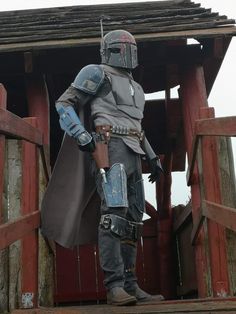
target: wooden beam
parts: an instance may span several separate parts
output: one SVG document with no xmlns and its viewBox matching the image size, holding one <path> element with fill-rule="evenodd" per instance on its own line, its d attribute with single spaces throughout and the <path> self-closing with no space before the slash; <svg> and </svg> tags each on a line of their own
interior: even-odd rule
<svg viewBox="0 0 236 314">
<path fill-rule="evenodd" d="M 49 136 L 50 138 L 49 129 L 50 129 L 49 112 L 50 105 L 49 104 L 49 97 L 46 82 L 44 77 L 41 73 L 41 75 L 28 75 L 26 78 L 26 87 L 27 97 L 29 116 L 32 117 L 37 117 L 38 121 L 38 127 L 43 134 L 43 144 L 49 146 Z"/>
<path fill-rule="evenodd" d="M 227 36 L 218 36 L 220 37 L 204 39 L 200 40 L 203 45 L 204 62 L 203 62 L 206 84 L 206 88 L 208 96 L 209 95 L 213 86 L 215 80 L 219 71 L 225 55 L 226 53 L 231 40 L 231 37 Z"/>
<path fill-rule="evenodd" d="M 42 165 L 43 165 L 44 172 L 47 182 L 49 181 L 51 172 L 50 164 L 48 156 L 50 156 L 48 155 L 50 154 L 45 152 L 48 151 L 48 147 L 44 147 L 46 146 L 44 145 L 40 147 L 40 153 L 42 161 Z"/>
<path fill-rule="evenodd" d="M 233 231 L 236 231 L 236 209 L 212 202 L 205 200 L 203 200 L 202 205 L 202 210 L 196 223 L 193 228 L 191 239 L 192 244 L 194 244 L 205 217 L 206 217 L 219 224 Z"/>
<path fill-rule="evenodd" d="M 34 143 L 38 145 L 42 145 L 43 143 L 43 138 L 42 134 L 39 130 L 32 126 L 27 122 L 22 120 L 23 119 L 14 114 L 6 110 L 0 108 L 0 133 L 2 133 L 17 139 L 23 139 L 32 143 Z"/>
<path fill-rule="evenodd" d="M 216 136 L 236 136 L 236 116 L 231 116 L 227 117 L 213 118 L 208 119 L 204 119 L 196 120 L 195 129 L 195 133 L 196 135 L 205 136 L 211 136 L 209 135 Z"/>
<path fill-rule="evenodd" d="M 186 206 L 185 206 L 184 210 L 180 213 L 174 223 L 173 227 L 173 231 L 176 233 L 184 226 L 186 222 L 187 222 L 191 219 L 192 213 L 192 209 L 190 205 Z"/>
<path fill-rule="evenodd" d="M 205 119 L 196 120 L 195 125 L 195 133 L 191 150 L 190 157 L 189 167 L 188 168 L 186 178 L 187 176 L 187 183 L 189 187 L 193 182 L 192 179 L 193 171 L 195 164 L 196 158 L 199 142 L 199 137 L 202 136 L 236 136 L 236 116 L 228 116 L 230 117 L 225 117 Z"/>
<path fill-rule="evenodd" d="M 236 231 L 236 209 L 212 202 L 205 200 L 204 201 L 203 211 L 202 213 L 204 216 L 216 222 L 221 225 L 234 231 Z"/>
<path fill-rule="evenodd" d="M 195 164 L 197 153 L 199 142 L 199 136 L 196 136 L 196 133 L 193 137 L 193 142 L 190 154 L 189 161 L 190 161 L 189 164 L 187 171 L 186 176 L 187 185 L 190 186 L 194 184 L 194 177 L 193 175 Z"/>
<path fill-rule="evenodd" d="M 35 229 L 39 227 L 40 223 L 40 211 L 36 211 L 32 213 L 24 216 L 13 221 L 0 225 L 0 249 L 4 249 L 5 248 L 16 241 L 22 238 L 30 232 Z"/>
<path fill-rule="evenodd" d="M 193 245 L 196 244 L 196 241 L 199 235 L 199 233 L 201 229 L 204 219 L 204 216 L 202 214 L 202 209 L 199 210 L 199 214 L 198 216 L 195 220 L 192 231 L 191 236 L 191 242 Z"/>
<path fill-rule="evenodd" d="M 197 38 L 195 39 L 223 36 L 232 36 L 236 35 L 236 27 L 232 26 L 224 27 L 192 30 L 177 31 L 161 32 L 148 33 L 140 34 L 134 34 L 137 42 L 170 40 L 192 38 Z M 63 47 L 64 48 L 69 47 L 69 48 L 82 46 L 95 45 L 100 45 L 101 37 L 95 37 L 91 38 L 64 39 L 50 40 L 44 40 L 32 42 L 15 43 L 5 44 L 0 44 L 0 52 L 9 51 L 23 51 L 33 49 L 39 49 L 59 48 Z"/>
</svg>

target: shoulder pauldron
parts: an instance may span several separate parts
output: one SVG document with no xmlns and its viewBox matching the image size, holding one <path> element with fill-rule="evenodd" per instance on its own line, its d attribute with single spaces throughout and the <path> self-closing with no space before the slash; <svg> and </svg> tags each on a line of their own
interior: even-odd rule
<svg viewBox="0 0 236 314">
<path fill-rule="evenodd" d="M 88 65 L 81 69 L 81 70 L 76 77 L 73 83 L 72 82 L 72 86 L 88 94 L 95 95 L 102 84 L 105 76 L 103 68 L 99 65 L 90 64 L 92 65 Z"/>
</svg>

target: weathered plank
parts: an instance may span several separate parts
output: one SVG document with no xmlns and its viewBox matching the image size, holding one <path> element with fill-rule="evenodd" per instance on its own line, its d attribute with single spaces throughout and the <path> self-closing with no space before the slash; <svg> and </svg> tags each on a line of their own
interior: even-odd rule
<svg viewBox="0 0 236 314">
<path fill-rule="evenodd" d="M 38 274 L 38 284 L 39 294 L 38 298 L 39 300 L 39 306 L 53 306 L 54 302 L 54 293 L 55 289 L 54 285 L 54 281 L 55 273 L 54 275 L 55 267 L 54 263 L 55 253 L 55 245 L 47 240 L 42 236 L 39 231 L 39 251 Z M 45 169 L 43 165 L 43 161 L 41 156 L 39 154 L 39 209 L 41 204 L 46 188 L 48 181 L 48 173 L 45 174 Z"/>
<path fill-rule="evenodd" d="M 222 204 L 232 208 L 236 208 L 236 182 L 233 155 L 231 138 L 227 137 L 220 137 L 218 142 L 219 152 L 219 160 L 221 180 L 221 184 Z M 236 243 L 236 232 L 227 229 L 226 232 L 227 249 L 228 265 L 231 293 L 233 295 L 235 295 L 236 289 L 236 249 L 235 251 Z"/>
<path fill-rule="evenodd" d="M 42 134 L 39 130 L 32 126 L 31 125 L 14 114 L 6 110 L 0 108 L 0 132 L 18 139 L 23 139 L 41 146 L 43 143 L 43 139 Z"/>
<path fill-rule="evenodd" d="M 0 13 L 0 26 L 1 24 L 0 37 L 1 46 L 4 50 L 4 44 L 17 43 L 29 43 L 32 45 L 36 42 L 42 41 L 79 39 L 100 37 L 100 20 L 102 17 L 105 32 L 122 27 L 135 35 L 149 33 L 166 33 L 171 31 L 176 32 L 183 30 L 185 31 L 194 29 L 197 30 L 213 28 L 218 28 L 227 25 L 231 25 L 235 23 L 235 19 L 229 19 L 225 16 L 219 14 L 208 9 L 200 7 L 200 5 L 190 1 L 158 1 L 154 2 L 117 4 L 103 5 L 80 6 L 45 9 L 29 10 Z"/>
<path fill-rule="evenodd" d="M 236 136 L 236 116 L 230 116 L 228 117 L 213 118 L 197 120 L 196 121 L 195 129 L 196 135 L 207 136 L 211 136 L 209 135 L 216 136 Z"/>
<path fill-rule="evenodd" d="M 205 87 L 204 74 L 203 67 L 196 65 L 190 65 L 182 67 L 182 71 L 180 85 L 180 97 L 182 101 L 184 130 L 185 134 L 185 143 L 188 156 L 188 161 L 190 162 L 194 132 L 194 127 L 196 119 L 199 119 L 199 111 L 200 107 L 207 107 L 207 97 Z M 205 243 L 205 233 L 203 229 L 199 232 L 195 248 L 195 261 L 198 266 L 196 269 L 197 280 L 198 284 L 198 293 L 200 297 L 204 297 L 209 296 L 208 282 L 207 278 L 209 277 L 209 270 L 206 258 L 207 257 Z M 193 225 L 198 221 L 201 201 L 201 190 L 199 177 L 200 177 L 198 168 L 195 166 L 193 171 L 194 179 L 191 186 L 191 193 L 192 197 L 191 201 L 192 205 L 192 209 Z"/>
<path fill-rule="evenodd" d="M 208 218 L 207 223 L 208 239 L 210 263 L 212 286 L 213 296 L 223 297 L 230 295 L 228 269 L 227 264 L 226 239 L 225 228 L 221 225 L 216 223 Z M 222 201 L 221 195 L 220 178 L 218 156 L 217 137 L 203 137 L 202 142 L 202 162 L 203 182 L 203 193 L 202 197 L 212 202 L 219 203 L 223 202 Z M 200 108 L 200 118 L 214 118 L 214 108 Z"/>
<path fill-rule="evenodd" d="M 34 212 L 30 214 L 29 214 L 10 222 L 4 224 L 0 226 L 0 249 L 2 249 L 8 246 L 13 243 L 19 239 L 23 238 L 26 235 L 31 231 L 39 227 L 40 221 L 40 216 L 39 212 Z"/>
<path fill-rule="evenodd" d="M 4 177 L 4 187 L 6 198 L 6 207 L 8 215 L 8 222 L 14 221 L 21 216 L 20 210 L 21 204 L 21 178 L 22 174 L 21 153 L 21 142 L 16 140 L 8 140 L 6 147 L 6 160 L 5 165 L 6 173 Z M 20 295 L 20 277 L 21 273 L 20 260 L 21 245 L 20 241 L 16 241 L 9 246 L 9 258 L 8 262 L 9 266 L 8 279 L 8 306 L 9 310 L 16 309 L 19 303 L 18 295 Z M 8 237 L 15 233 L 15 227 L 10 234 L 8 232 Z"/>
<path fill-rule="evenodd" d="M 143 41 L 141 42 L 151 41 L 155 41 L 170 40 L 192 38 L 209 38 L 219 36 L 236 36 L 236 27 L 225 26 L 225 27 L 212 28 L 208 29 L 188 30 L 175 31 L 161 32 L 157 32 L 157 30 L 153 33 L 148 32 L 141 34 L 135 34 L 136 42 Z M 9 51 L 15 51 L 13 52 L 34 48 L 41 50 L 46 48 L 67 47 L 78 47 L 92 45 L 99 45 L 101 40 L 100 33 L 97 37 L 87 38 L 69 38 L 63 39 L 55 38 L 57 39 L 48 38 L 44 40 L 36 40 L 33 42 L 14 43 L 10 43 L 0 44 L 0 52 Z"/>
<path fill-rule="evenodd" d="M 36 307 L 38 304 L 38 232 L 38 228 L 34 228 L 22 239 L 21 260 L 21 307 L 28 308 Z M 39 182 L 38 177 L 38 154 L 37 145 L 24 141 L 22 143 L 22 195 L 21 193 L 22 201 L 21 214 L 26 215 L 38 210 L 38 192 L 39 188 L 38 186 Z M 25 118 L 24 120 L 34 127 L 37 127 L 37 118 Z M 27 301 L 25 300 L 25 296 L 28 296 Z"/>
<path fill-rule="evenodd" d="M 199 142 L 199 137 L 202 136 L 236 136 L 236 116 L 230 116 L 228 117 L 213 118 L 196 120 L 195 125 L 195 132 L 193 140 L 193 144 L 191 149 L 189 166 L 187 172 L 187 182 L 189 186 L 191 183 L 192 176 L 194 167 L 196 160 L 197 153 Z"/>
<path fill-rule="evenodd" d="M 128 306 L 120 307 L 110 306 L 105 304 L 97 305 L 81 306 L 67 307 L 63 307 L 29 310 L 28 309 L 27 314 L 94 314 L 92 313 L 100 314 L 110 314 L 114 313 L 127 314 L 142 314 L 149 313 L 156 314 L 154 313 L 169 314 L 200 313 L 205 314 L 220 313 L 218 314 L 234 313 L 236 310 L 236 300 L 225 299 L 205 300 L 199 299 L 201 300 L 170 301 L 168 302 L 163 302 L 155 304 L 147 305 Z M 14 314 L 26 314 L 26 311 L 16 310 L 11 313 Z"/>
<path fill-rule="evenodd" d="M 236 210 L 235 208 L 231 208 L 223 205 L 212 202 L 206 201 L 206 200 L 202 203 L 204 203 L 202 214 L 206 217 L 218 223 L 219 224 L 236 232 Z"/>
</svg>

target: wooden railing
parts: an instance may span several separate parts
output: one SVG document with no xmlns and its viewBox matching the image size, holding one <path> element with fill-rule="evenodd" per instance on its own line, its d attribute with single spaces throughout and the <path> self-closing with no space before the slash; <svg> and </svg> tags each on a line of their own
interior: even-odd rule
<svg viewBox="0 0 236 314">
<path fill-rule="evenodd" d="M 195 124 L 195 133 L 190 160 L 190 164 L 187 173 L 187 179 L 188 185 L 192 185 L 194 178 L 194 168 L 196 164 L 198 151 L 202 138 L 208 136 L 236 137 L 236 116 L 232 116 L 230 117 L 213 118 L 197 120 Z M 192 235 L 192 243 L 194 243 L 198 235 L 200 229 L 204 220 L 204 218 L 208 218 L 217 223 L 221 225 L 234 231 L 236 231 L 236 209 L 234 208 L 228 207 L 218 203 L 209 200 L 203 199 L 201 201 L 201 206 L 198 219 L 194 224 Z M 200 148 L 204 151 L 204 146 Z M 219 169 L 215 169 L 216 173 Z"/>
<path fill-rule="evenodd" d="M 25 307 L 36 307 L 38 303 L 38 256 L 39 252 L 38 229 L 40 225 L 39 198 L 39 151 L 40 153 L 46 181 L 49 177 L 49 170 L 44 148 L 43 143 L 43 135 L 37 127 L 37 118 L 21 118 L 6 109 L 6 92 L 3 86 L 0 84 L 0 171 L 1 175 L 0 184 L 0 250 L 7 248 L 17 240 L 21 240 L 20 269 L 21 274 L 20 283 L 21 295 L 20 306 Z M 20 203 L 20 217 L 13 219 L 4 218 L 3 211 L 4 175 L 5 155 L 6 139 L 14 139 L 21 140 L 21 180 Z M 9 207 L 7 211 L 12 210 Z"/>
</svg>

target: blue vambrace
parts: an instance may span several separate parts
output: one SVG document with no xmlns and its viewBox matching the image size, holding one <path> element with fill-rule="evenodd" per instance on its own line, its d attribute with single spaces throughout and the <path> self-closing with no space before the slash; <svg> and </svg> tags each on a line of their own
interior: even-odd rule
<svg viewBox="0 0 236 314">
<path fill-rule="evenodd" d="M 71 106 L 64 106 L 60 103 L 56 105 L 56 109 L 60 117 L 59 122 L 62 129 L 70 136 L 76 139 L 77 140 L 79 145 L 83 146 L 88 144 L 92 141 L 92 137 L 85 129 L 80 120 L 73 107 Z"/>
</svg>

